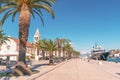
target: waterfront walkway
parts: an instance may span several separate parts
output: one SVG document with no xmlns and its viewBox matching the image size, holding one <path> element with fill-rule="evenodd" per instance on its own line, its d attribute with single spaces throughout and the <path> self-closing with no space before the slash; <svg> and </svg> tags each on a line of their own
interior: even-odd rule
<svg viewBox="0 0 120 80">
<path fill-rule="evenodd" d="M 110 65 L 108 63 L 107 65 L 105 64 L 98 64 L 94 62 L 90 61 L 92 62 L 83 61 L 79 59 L 75 59 L 71 60 L 65 64 L 54 70 L 36 79 L 37 80 L 49 80 L 47 79 L 52 80 L 120 80 L 120 77 L 118 76 L 117 76 L 119 73 L 120 75 L 120 70 L 119 70 L 118 74 L 117 73 L 117 71 L 114 75 L 114 70 L 115 68 L 112 67 L 116 66 L 116 63 L 115 65 L 110 64 Z M 106 70 L 108 65 L 109 65 L 110 68 L 113 69 L 112 71 L 111 69 L 111 73 L 110 71 L 109 73 L 110 69 L 108 70 Z M 120 66 L 118 63 L 117 66 L 119 66 L 119 68 L 120 68 Z"/>
<path fill-rule="evenodd" d="M 45 63 L 42 67 L 42 65 L 36 68 L 38 70 L 40 70 L 40 73 L 32 75 L 33 76 L 28 76 L 16 77 L 18 78 L 14 77 L 9 79 L 10 80 L 120 80 L 120 64 L 115 63 L 103 62 L 101 63 L 103 64 L 98 64 L 98 61 L 93 61 L 92 59 L 89 63 L 86 59 L 85 61 L 80 59 L 74 59 L 70 60 L 60 63 L 59 64 L 50 66 L 51 65 L 45 65 Z"/>
</svg>

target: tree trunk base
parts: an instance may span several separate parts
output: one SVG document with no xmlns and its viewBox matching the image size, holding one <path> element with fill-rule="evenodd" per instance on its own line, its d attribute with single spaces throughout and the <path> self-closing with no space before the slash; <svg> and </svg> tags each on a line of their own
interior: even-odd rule
<svg viewBox="0 0 120 80">
<path fill-rule="evenodd" d="M 14 73 L 15 74 L 19 76 L 30 75 L 32 75 L 32 71 L 22 62 L 17 62 L 19 63 L 15 66 Z"/>
<path fill-rule="evenodd" d="M 49 60 L 49 64 L 54 64 L 53 60 Z"/>
</svg>

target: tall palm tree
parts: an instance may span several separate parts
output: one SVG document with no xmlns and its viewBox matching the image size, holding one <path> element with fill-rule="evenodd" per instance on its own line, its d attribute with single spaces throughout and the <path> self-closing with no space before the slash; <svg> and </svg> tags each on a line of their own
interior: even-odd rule
<svg viewBox="0 0 120 80">
<path fill-rule="evenodd" d="M 29 29 L 31 16 L 32 14 L 33 18 L 35 18 L 35 14 L 37 14 L 40 18 L 44 26 L 44 22 L 43 21 L 41 9 L 43 9 L 49 12 L 52 16 L 53 19 L 54 17 L 54 13 L 52 9 L 51 10 L 51 6 L 55 3 L 55 0 L 0 0 L 0 13 L 3 13 L 4 14 L 0 22 L 0 26 L 2 26 L 6 19 L 11 15 L 12 17 L 12 21 L 14 21 L 14 19 L 17 13 L 19 13 L 19 23 L 18 21 L 19 27 L 19 41 L 20 39 L 19 50 L 18 65 L 25 65 L 26 63 L 25 64 L 26 60 L 25 62 L 26 52 L 26 43 L 28 39 Z"/>
<path fill-rule="evenodd" d="M 67 43 L 64 47 L 64 48 L 66 52 L 67 58 L 71 58 L 71 52 L 73 51 L 73 47 L 72 49 L 71 44 Z"/>
<path fill-rule="evenodd" d="M 59 58 L 61 57 L 62 44 L 62 39 L 58 38 L 56 38 L 57 45 Z"/>
<path fill-rule="evenodd" d="M 9 37 L 5 36 L 5 32 L 4 34 L 2 30 L 0 30 L 0 52 L 1 50 L 2 44 L 5 43 L 7 42 L 5 41 L 9 41 Z"/>
<path fill-rule="evenodd" d="M 79 58 L 80 56 L 80 52 L 78 51 L 74 51 L 74 56 L 75 58 Z"/>
<path fill-rule="evenodd" d="M 39 41 L 35 43 L 34 48 L 37 48 L 37 55 L 39 55 L 39 52 L 41 49 L 42 53 L 42 59 L 45 59 L 45 52 L 44 45 L 46 44 L 44 44 L 46 41 L 46 39 L 41 39 L 43 40 L 39 40 Z"/>
<path fill-rule="evenodd" d="M 42 39 L 41 42 L 42 42 L 41 46 L 42 54 L 42 58 L 45 59 L 45 53 L 47 53 L 45 47 L 44 49 L 45 43 L 47 40 L 46 39 Z"/>
<path fill-rule="evenodd" d="M 49 64 L 53 64 L 53 53 L 56 49 L 57 50 L 56 44 L 57 45 L 55 41 L 49 40 L 43 43 L 45 44 L 44 48 L 48 51 L 49 51 Z"/>
<path fill-rule="evenodd" d="M 66 55 L 65 54 L 65 45 L 70 43 L 71 41 L 68 39 L 64 39 L 66 38 L 62 39 L 62 45 L 63 55 L 64 59 Z"/>
<path fill-rule="evenodd" d="M 61 57 L 61 53 L 63 50 L 63 58 L 65 55 L 64 52 L 65 54 L 64 46 L 70 42 L 70 40 L 68 39 L 62 38 L 64 39 L 56 38 L 57 45 L 59 54 L 59 57 Z"/>
</svg>

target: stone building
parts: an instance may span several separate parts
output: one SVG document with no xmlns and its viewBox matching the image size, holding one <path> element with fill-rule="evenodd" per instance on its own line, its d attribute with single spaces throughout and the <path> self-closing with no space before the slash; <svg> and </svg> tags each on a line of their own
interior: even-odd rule
<svg viewBox="0 0 120 80">
<path fill-rule="evenodd" d="M 0 53 L 0 57 L 4 58 L 5 59 L 6 59 L 8 55 L 10 58 L 10 60 L 17 60 L 17 58 L 19 50 L 19 39 L 14 38 L 10 37 L 8 42 L 7 40 L 6 43 L 2 44 L 1 50 Z M 32 52 L 33 47 L 32 43 L 28 42 L 26 44 L 26 52 L 27 54 L 31 54 Z"/>
<path fill-rule="evenodd" d="M 114 50 L 110 50 L 110 57 L 120 57 L 120 49 L 112 49 Z"/>
<path fill-rule="evenodd" d="M 6 43 L 2 44 L 0 54 L 0 58 L 6 59 L 8 55 L 10 58 L 10 60 L 17 60 L 18 55 L 19 51 L 19 39 L 10 37 L 8 42 L 7 40 Z M 26 55 L 29 55 L 34 54 L 33 56 L 34 56 L 35 58 L 39 56 L 37 54 L 36 56 L 37 53 L 35 49 L 34 50 L 34 45 L 39 39 L 40 41 L 40 34 L 38 29 L 37 29 L 33 37 L 34 39 L 33 38 L 33 43 L 27 42 L 26 45 Z"/>
</svg>

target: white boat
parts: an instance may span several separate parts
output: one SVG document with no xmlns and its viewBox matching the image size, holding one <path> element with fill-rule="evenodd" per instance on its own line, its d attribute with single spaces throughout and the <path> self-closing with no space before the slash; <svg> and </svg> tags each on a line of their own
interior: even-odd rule
<svg viewBox="0 0 120 80">
<path fill-rule="evenodd" d="M 109 54 L 109 52 L 104 49 L 100 46 L 96 44 L 95 43 L 95 47 L 94 45 L 93 48 L 91 51 L 91 56 L 92 54 L 91 58 L 93 59 L 102 60 L 106 60 Z"/>
</svg>

